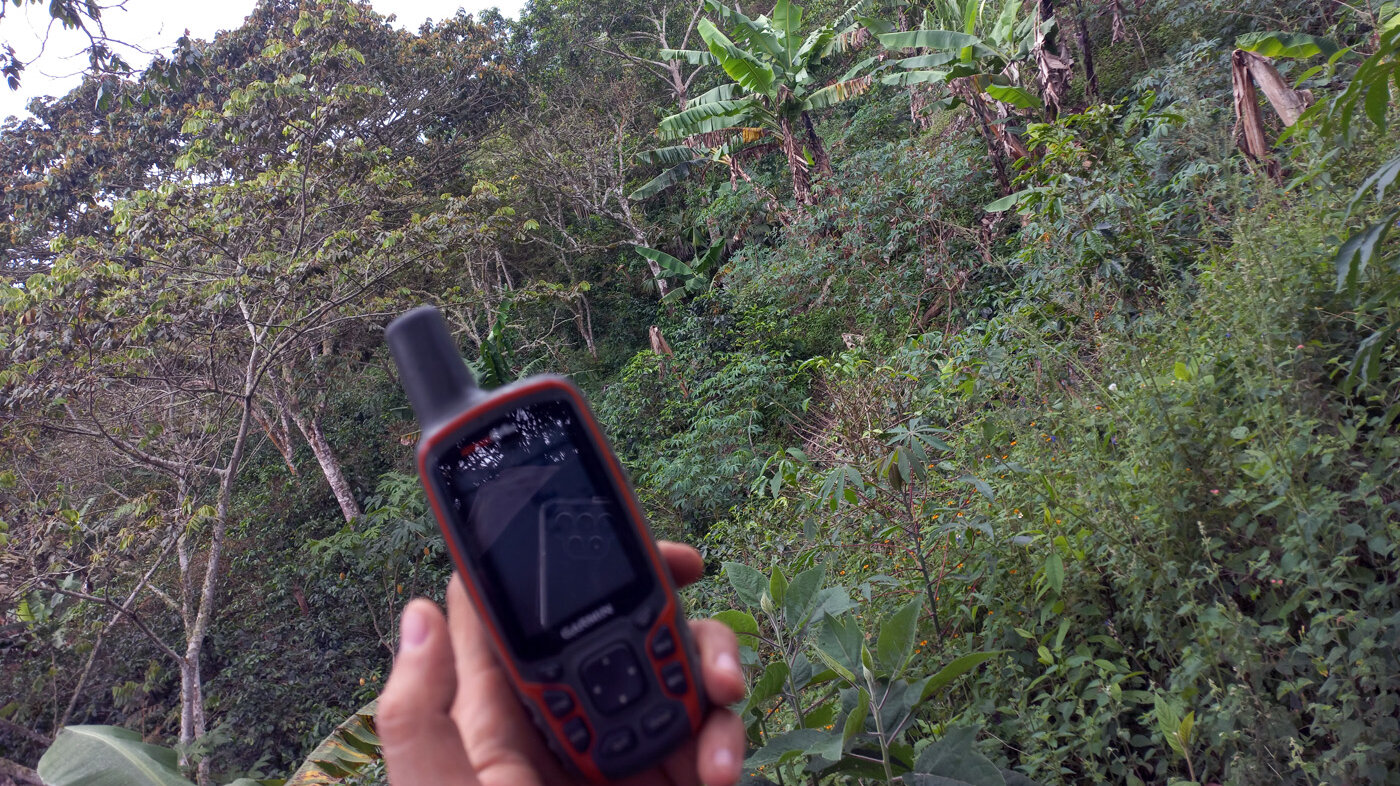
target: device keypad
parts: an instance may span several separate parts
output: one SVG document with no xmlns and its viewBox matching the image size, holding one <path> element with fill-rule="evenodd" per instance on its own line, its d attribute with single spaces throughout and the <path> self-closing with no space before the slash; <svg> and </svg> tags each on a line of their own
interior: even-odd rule
<svg viewBox="0 0 1400 786">
<path fill-rule="evenodd" d="M 684 699 L 695 690 L 683 651 L 678 620 L 660 617 L 655 610 L 629 614 L 626 624 L 645 633 L 640 642 L 629 637 L 613 638 L 564 668 L 573 673 L 576 687 L 570 691 L 562 684 L 542 685 L 537 701 L 541 715 L 551 716 L 565 747 L 591 757 L 603 773 L 630 772 L 634 762 L 646 757 L 653 748 L 666 748 L 690 730 L 691 717 Z"/>
<path fill-rule="evenodd" d="M 647 681 L 644 677 L 639 662 L 626 644 L 619 643 L 584 664 L 580 669 L 580 678 L 594 706 L 603 714 L 615 714 L 629 707 L 645 695 Z"/>
</svg>

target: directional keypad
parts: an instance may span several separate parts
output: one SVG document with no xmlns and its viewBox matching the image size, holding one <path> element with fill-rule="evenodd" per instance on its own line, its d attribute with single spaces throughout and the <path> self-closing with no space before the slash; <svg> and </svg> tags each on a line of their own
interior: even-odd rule
<svg viewBox="0 0 1400 786">
<path fill-rule="evenodd" d="M 647 682 L 639 662 L 627 645 L 619 643 L 583 665 L 580 670 L 580 676 L 584 689 L 594 706 L 603 714 L 615 714 L 629 707 L 645 695 Z"/>
</svg>

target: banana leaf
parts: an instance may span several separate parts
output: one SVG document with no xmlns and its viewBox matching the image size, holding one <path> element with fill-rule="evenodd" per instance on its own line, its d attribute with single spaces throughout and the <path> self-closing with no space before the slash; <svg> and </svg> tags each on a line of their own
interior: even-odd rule
<svg viewBox="0 0 1400 786">
<path fill-rule="evenodd" d="M 179 773 L 176 753 L 170 749 L 144 743 L 136 732 L 120 727 L 92 725 L 78 725 L 63 728 L 37 764 L 38 775 L 48 786 L 194 786 Z"/>
<path fill-rule="evenodd" d="M 286 782 L 285 786 L 330 786 L 358 773 L 366 766 L 381 758 L 381 749 L 375 726 L 376 699 L 358 710 L 342 723 L 313 750 L 306 760 Z"/>
</svg>

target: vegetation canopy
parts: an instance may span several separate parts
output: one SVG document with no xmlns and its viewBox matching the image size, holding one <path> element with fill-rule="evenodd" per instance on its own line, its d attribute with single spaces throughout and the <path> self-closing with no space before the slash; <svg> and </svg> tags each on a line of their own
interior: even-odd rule
<svg viewBox="0 0 1400 786">
<path fill-rule="evenodd" d="M 717 617 L 737 633 L 750 692 L 737 707 L 748 743 L 743 783 L 817 786 L 975 784 L 1395 784 L 1400 764 L 1400 209 L 1397 205 L 1400 8 L 1394 2 L 1015 0 L 685 2 L 532 0 L 517 19 L 465 13 L 406 32 L 355 0 L 263 0 L 239 29 L 179 44 L 139 72 L 112 58 L 100 34 L 101 5 L 52 3 L 53 17 L 92 33 L 92 71 L 80 87 L 0 129 L 0 784 L 371 784 L 385 781 L 375 715 L 405 602 L 416 594 L 441 599 L 452 567 L 413 470 L 416 428 L 382 342 L 383 324 L 414 304 L 437 304 L 486 386 L 545 371 L 568 374 L 590 397 L 658 535 L 697 546 L 708 570 L 683 596 L 692 615 Z M 13 85 L 23 69 L 0 41 L 0 69 Z"/>
</svg>

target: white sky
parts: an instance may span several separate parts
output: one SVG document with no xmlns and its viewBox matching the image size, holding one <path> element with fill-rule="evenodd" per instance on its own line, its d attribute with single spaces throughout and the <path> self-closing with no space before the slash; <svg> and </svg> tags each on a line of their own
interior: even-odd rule
<svg viewBox="0 0 1400 786">
<path fill-rule="evenodd" d="M 0 120 L 14 115 L 29 116 L 24 107 L 33 96 L 64 94 L 79 84 L 87 61 L 85 53 L 86 37 L 76 31 L 67 31 L 55 23 L 49 33 L 47 47 L 42 41 L 51 20 L 45 4 L 26 4 L 18 8 L 10 6 L 0 27 L 0 41 L 14 47 L 19 58 L 29 63 L 22 75 L 20 91 L 12 91 L 0 81 Z M 127 0 L 125 7 L 105 11 L 101 18 L 109 36 L 138 48 L 116 47 L 125 59 L 138 70 L 150 61 L 150 55 L 139 51 L 168 52 L 187 27 L 194 38 L 210 40 L 217 31 L 238 27 L 255 6 L 254 0 Z M 441 20 L 453 16 L 460 7 L 472 12 L 496 6 L 508 17 L 516 17 L 525 0 L 370 0 L 379 14 L 395 14 L 397 26 L 416 30 L 425 19 Z"/>
</svg>

